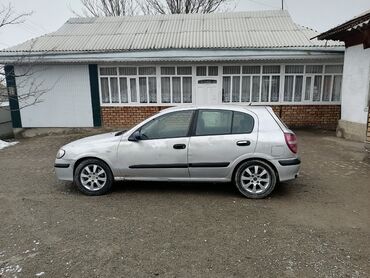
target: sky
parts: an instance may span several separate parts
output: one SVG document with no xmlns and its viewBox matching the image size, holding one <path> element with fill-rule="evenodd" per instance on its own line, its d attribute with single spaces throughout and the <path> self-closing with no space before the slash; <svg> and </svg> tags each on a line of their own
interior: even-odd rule
<svg viewBox="0 0 370 278">
<path fill-rule="evenodd" d="M 17 13 L 28 12 L 32 11 L 33 13 L 23 24 L 6 27 L 0 29 L 0 49 L 6 48 L 23 42 L 29 39 L 57 30 L 68 18 L 73 17 L 72 9 L 79 11 L 82 7 L 79 0 L 0 0 L 0 5 L 6 5 L 11 2 Z M 370 0 L 284 0 L 284 8 L 289 11 L 295 23 L 323 32 L 346 21 L 363 12 L 370 9 Z M 245 11 L 266 10 L 281 9 L 281 0 L 236 0 L 229 10 L 234 11 Z"/>
</svg>

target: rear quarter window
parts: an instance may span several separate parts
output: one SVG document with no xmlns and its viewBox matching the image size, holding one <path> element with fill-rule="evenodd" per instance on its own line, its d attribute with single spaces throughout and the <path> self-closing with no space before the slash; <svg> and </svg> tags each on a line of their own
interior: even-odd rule
<svg viewBox="0 0 370 278">
<path fill-rule="evenodd" d="M 232 132 L 233 134 L 250 133 L 253 131 L 254 125 L 254 118 L 250 115 L 246 113 L 238 112 L 234 111 L 233 123 L 232 128 Z"/>
</svg>

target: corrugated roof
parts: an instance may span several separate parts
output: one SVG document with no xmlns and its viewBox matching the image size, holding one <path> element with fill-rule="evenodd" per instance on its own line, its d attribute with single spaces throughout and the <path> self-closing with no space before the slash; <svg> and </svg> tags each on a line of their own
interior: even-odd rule
<svg viewBox="0 0 370 278">
<path fill-rule="evenodd" d="M 342 46 L 342 43 L 326 42 L 309 39 L 319 34 L 315 31 L 295 24 L 287 11 L 277 11 L 270 11 L 202 14 L 156 15 L 124 17 L 78 18 L 71 18 L 57 31 L 4 50 L 6 52 L 20 52 L 24 51 L 41 52 L 96 52 L 165 49 L 195 49 L 226 48 L 230 49 L 269 48 L 323 48 Z"/>
<path fill-rule="evenodd" d="M 368 28 L 370 28 L 370 10 L 368 10 L 350 20 L 327 31 L 317 36 L 318 39 L 322 40 L 333 39 L 337 40 L 342 40 L 343 38 L 343 33 L 348 33 L 352 31 L 357 30 Z"/>
</svg>

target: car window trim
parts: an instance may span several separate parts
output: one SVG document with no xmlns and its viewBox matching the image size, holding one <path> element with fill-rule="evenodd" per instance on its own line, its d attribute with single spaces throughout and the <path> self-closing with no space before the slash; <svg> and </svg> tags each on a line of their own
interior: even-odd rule
<svg viewBox="0 0 370 278">
<path fill-rule="evenodd" d="M 255 126 L 256 119 L 250 114 L 247 112 L 236 111 L 232 110 L 222 109 L 197 109 L 196 112 L 196 117 L 194 117 L 195 123 L 194 121 L 194 125 L 192 128 L 190 137 L 213 136 L 233 135 L 244 134 L 249 134 L 253 133 Z M 198 118 L 201 111 L 230 111 L 232 112 L 232 116 L 230 133 L 224 133 L 220 134 L 220 133 L 213 134 L 197 135 L 196 132 Z M 238 113 L 246 114 L 252 118 L 253 120 L 253 127 L 251 131 L 252 132 L 243 132 L 233 133 L 233 128 L 234 116 L 235 112 L 240 112 Z"/>
</svg>

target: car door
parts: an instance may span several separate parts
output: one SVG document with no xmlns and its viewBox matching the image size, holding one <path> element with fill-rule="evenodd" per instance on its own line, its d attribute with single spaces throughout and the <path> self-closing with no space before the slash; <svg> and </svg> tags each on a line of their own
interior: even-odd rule
<svg viewBox="0 0 370 278">
<path fill-rule="evenodd" d="M 256 147 L 258 123 L 256 116 L 249 113 L 229 110 L 216 110 L 204 109 L 198 111 L 196 122 L 196 126 L 190 139 L 189 146 L 188 157 L 190 178 L 224 178 L 230 173 L 230 165 L 238 158 L 248 153 L 253 153 Z"/>
<path fill-rule="evenodd" d="M 121 175 L 126 178 L 151 179 L 159 178 L 172 179 L 183 179 L 189 177 L 187 156 L 189 140 L 189 130 L 192 120 L 193 110 L 183 110 L 181 111 L 171 112 L 157 117 L 144 125 L 138 129 L 141 138 L 136 141 L 124 140 L 120 143 L 118 151 L 118 162 L 120 166 Z"/>
</svg>

